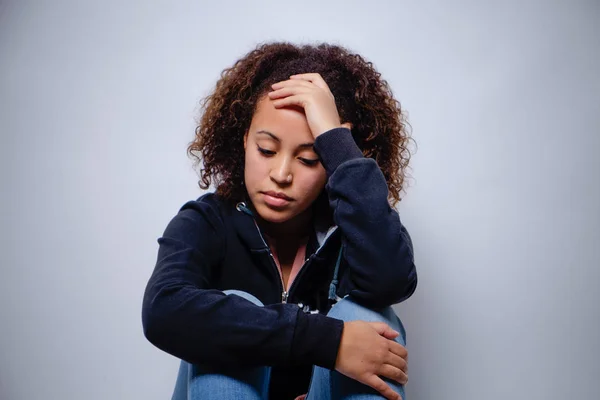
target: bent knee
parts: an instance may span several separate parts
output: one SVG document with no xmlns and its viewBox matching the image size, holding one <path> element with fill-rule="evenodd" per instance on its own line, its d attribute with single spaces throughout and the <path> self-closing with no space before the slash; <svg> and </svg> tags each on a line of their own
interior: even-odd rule
<svg viewBox="0 0 600 400">
<path fill-rule="evenodd" d="M 405 342 L 406 335 L 404 327 L 400 319 L 391 306 L 375 310 L 370 309 L 357 303 L 347 296 L 337 302 L 326 315 L 347 322 L 359 320 L 369 322 L 384 322 L 400 333 L 401 342 Z"/>
<path fill-rule="evenodd" d="M 328 313 L 328 316 L 346 321 L 361 320 L 369 322 L 383 322 L 389 314 L 394 314 L 390 306 L 383 309 L 374 310 L 364 306 L 356 302 L 349 297 L 345 297 L 334 304 Z"/>
<path fill-rule="evenodd" d="M 244 291 L 231 289 L 232 290 L 225 290 L 222 292 L 228 295 L 234 294 L 247 300 L 259 306 L 264 306 L 264 304 L 257 298 L 253 295 Z"/>
</svg>

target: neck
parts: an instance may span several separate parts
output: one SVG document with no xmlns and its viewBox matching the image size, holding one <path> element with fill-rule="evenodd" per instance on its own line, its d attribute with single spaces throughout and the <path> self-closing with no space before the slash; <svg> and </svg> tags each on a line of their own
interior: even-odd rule
<svg viewBox="0 0 600 400">
<path fill-rule="evenodd" d="M 286 238 L 287 241 L 292 241 L 301 239 L 309 235 L 312 225 L 312 219 L 313 215 L 312 207 L 309 208 L 293 218 L 284 222 L 278 223 L 274 223 L 263 220 L 260 216 L 256 218 L 261 230 L 268 236 L 274 239 L 281 238 Z"/>
</svg>

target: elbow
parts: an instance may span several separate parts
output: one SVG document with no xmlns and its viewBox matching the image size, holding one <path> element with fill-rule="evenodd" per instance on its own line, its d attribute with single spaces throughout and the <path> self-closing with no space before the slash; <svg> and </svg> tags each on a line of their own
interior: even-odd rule
<svg viewBox="0 0 600 400">
<path fill-rule="evenodd" d="M 168 310 L 163 306 L 156 303 L 150 303 L 144 304 L 142 311 L 142 325 L 144 337 L 153 345 L 157 348 L 175 357 L 191 362 L 190 354 L 185 345 L 187 342 L 185 332 L 173 310 Z"/>
<path fill-rule="evenodd" d="M 418 279 L 413 257 L 412 253 L 401 257 L 401 261 L 392 268 L 389 269 L 389 275 L 382 282 L 382 286 L 381 290 L 382 296 L 390 305 L 400 303 L 412 296 L 416 289 Z"/>
<path fill-rule="evenodd" d="M 412 296 L 416 289 L 418 281 L 416 271 L 413 263 L 413 267 L 410 273 L 396 280 L 396 284 L 387 288 L 387 297 L 391 300 L 391 304 L 397 304 L 402 302 L 406 300 Z"/>
<path fill-rule="evenodd" d="M 403 233 L 404 242 L 397 248 L 395 260 L 397 260 L 392 267 L 388 269 L 389 273 L 388 279 L 383 280 L 384 284 L 382 290 L 393 305 L 407 300 L 415 292 L 417 285 L 417 273 L 414 261 L 414 253 L 411 239 L 406 230 L 404 228 Z"/>
<path fill-rule="evenodd" d="M 178 313 L 177 309 L 173 306 L 174 302 L 172 297 L 172 293 L 178 290 L 174 288 L 167 288 L 162 285 L 149 285 L 145 292 L 142 304 L 142 313 L 141 317 L 142 323 L 143 333 L 146 339 L 155 346 L 164 351 L 173 354 L 173 345 L 178 340 L 174 340 L 180 330 Z"/>
<path fill-rule="evenodd" d="M 176 301 L 169 295 L 179 290 L 174 288 L 163 287 L 162 289 L 147 293 L 143 301 L 141 318 L 144 337 L 157 348 L 173 356 L 193 364 L 197 364 L 209 361 L 211 355 L 210 342 L 207 338 L 206 332 L 199 328 L 202 324 L 190 322 L 200 320 L 197 314 L 191 314 L 182 307 L 180 302 Z"/>
<path fill-rule="evenodd" d="M 375 300 L 379 307 L 385 307 L 400 303 L 408 299 L 415 292 L 417 284 L 417 276 L 414 266 L 408 274 L 405 273 L 399 276 L 390 276 L 388 279 L 382 280 L 379 288 L 375 290 L 376 295 Z"/>
<path fill-rule="evenodd" d="M 168 323 L 161 316 L 160 312 L 154 304 L 144 301 L 142 312 L 142 322 L 143 334 L 148 341 L 160 349 L 164 349 L 164 341 L 165 335 L 164 328 Z"/>
<path fill-rule="evenodd" d="M 394 245 L 386 254 L 392 255 L 391 259 L 395 260 L 390 264 L 389 260 L 380 259 L 380 265 L 387 265 L 378 278 L 374 288 L 379 306 L 388 306 L 400 303 L 410 298 L 415 291 L 417 286 L 417 273 L 414 261 L 414 254 L 411 237 L 403 226 L 400 237 L 403 239 L 399 243 Z"/>
<path fill-rule="evenodd" d="M 415 292 L 417 284 L 417 276 L 414 264 L 411 259 L 410 263 L 403 263 L 402 267 L 396 266 L 373 276 L 368 280 L 355 280 L 353 289 L 349 293 L 354 299 L 366 307 L 374 309 L 378 309 L 391 306 L 402 302 L 408 299 Z"/>
</svg>

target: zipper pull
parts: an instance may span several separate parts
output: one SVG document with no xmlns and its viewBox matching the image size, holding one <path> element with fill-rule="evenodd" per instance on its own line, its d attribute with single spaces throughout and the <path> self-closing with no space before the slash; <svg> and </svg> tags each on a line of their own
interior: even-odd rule
<svg viewBox="0 0 600 400">
<path fill-rule="evenodd" d="M 288 296 L 288 292 L 286 292 L 285 289 L 282 293 L 282 303 L 287 303 Z"/>
</svg>

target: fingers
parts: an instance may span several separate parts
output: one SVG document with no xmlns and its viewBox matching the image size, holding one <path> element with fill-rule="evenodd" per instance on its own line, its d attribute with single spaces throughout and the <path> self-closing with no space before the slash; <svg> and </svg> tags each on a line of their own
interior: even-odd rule
<svg viewBox="0 0 600 400">
<path fill-rule="evenodd" d="M 376 375 L 373 375 L 364 383 L 376 390 L 387 399 L 392 400 L 401 400 L 401 396 L 397 393 L 391 389 L 391 387 L 380 378 Z"/>
<path fill-rule="evenodd" d="M 289 79 L 291 80 L 281 81 L 271 85 L 272 89 L 278 89 L 286 87 L 303 87 L 307 88 L 316 89 L 315 85 L 312 83 L 308 81 L 301 80 L 295 79 L 297 80 L 293 80 Z"/>
<path fill-rule="evenodd" d="M 270 99 L 274 99 L 300 94 L 306 94 L 310 92 L 310 91 L 304 88 L 292 87 L 288 87 L 284 88 L 281 88 L 268 93 L 268 95 Z"/>
<path fill-rule="evenodd" d="M 310 82 L 323 89 L 329 90 L 329 88 L 327 84 L 319 73 L 307 73 L 303 74 L 292 75 L 289 79 L 301 80 L 305 80 Z"/>
<path fill-rule="evenodd" d="M 370 322 L 369 325 L 374 328 L 377 332 L 378 334 L 383 335 L 384 332 L 389 329 L 389 325 L 385 324 L 387 323 L 379 322 Z"/>
<path fill-rule="evenodd" d="M 408 355 L 407 349 L 405 347 L 394 341 L 390 341 L 389 346 L 391 352 L 405 359 L 407 359 Z"/>
<path fill-rule="evenodd" d="M 294 106 L 306 107 L 308 96 L 304 95 L 293 95 L 273 100 L 272 104 L 275 108 L 279 108 L 283 107 Z"/>
<path fill-rule="evenodd" d="M 388 339 L 395 339 L 399 334 L 399 333 L 391 328 L 388 324 L 381 322 L 371 322 L 369 323 L 377 332 L 377 333 L 387 338 Z"/>
<path fill-rule="evenodd" d="M 390 328 L 385 331 L 383 331 L 385 332 L 381 335 L 387 339 L 393 340 L 399 336 L 399 332 L 396 331 L 391 328 Z"/>
<path fill-rule="evenodd" d="M 405 385 L 408 381 L 408 377 L 405 371 L 388 364 L 381 365 L 378 375 L 391 379 L 403 385 Z"/>
<path fill-rule="evenodd" d="M 294 105 L 304 106 L 307 99 L 314 87 L 311 83 L 303 82 L 305 84 L 297 84 L 301 82 L 298 82 L 283 81 L 272 85 L 273 91 L 268 93 L 268 97 L 272 100 L 275 107 L 282 107 Z"/>
<path fill-rule="evenodd" d="M 397 355 L 390 352 L 387 356 L 385 360 L 386 363 L 392 366 L 401 370 L 406 374 L 407 374 L 408 369 L 408 365 L 407 361 L 403 358 Z"/>
</svg>

